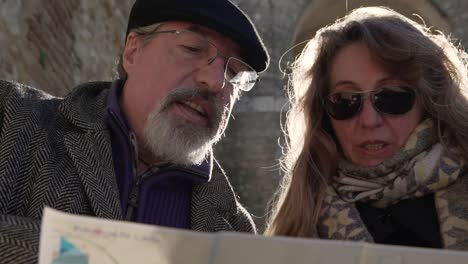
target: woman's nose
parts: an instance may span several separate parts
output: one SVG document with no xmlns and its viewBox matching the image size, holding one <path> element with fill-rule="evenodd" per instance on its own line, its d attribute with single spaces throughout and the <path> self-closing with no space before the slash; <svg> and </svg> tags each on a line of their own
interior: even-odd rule
<svg viewBox="0 0 468 264">
<path fill-rule="evenodd" d="M 369 98 L 365 98 L 363 102 L 362 108 L 359 114 L 359 121 L 362 127 L 369 128 L 373 128 L 377 127 L 381 125 L 383 120 L 382 118 L 382 114 L 376 110 L 371 101 Z"/>
</svg>

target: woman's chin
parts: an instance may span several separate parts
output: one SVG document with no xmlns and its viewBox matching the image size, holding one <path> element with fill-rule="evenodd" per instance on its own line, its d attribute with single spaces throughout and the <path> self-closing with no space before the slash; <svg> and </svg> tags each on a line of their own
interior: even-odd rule
<svg viewBox="0 0 468 264">
<path fill-rule="evenodd" d="M 395 149 L 390 146 L 388 146 L 382 149 L 370 151 L 371 150 L 359 149 L 355 150 L 351 159 L 349 159 L 353 164 L 364 167 L 374 167 L 379 165 L 385 161 L 386 160 L 391 158 L 395 153 Z"/>
<path fill-rule="evenodd" d="M 379 158 L 376 158 L 372 159 L 364 159 L 352 160 L 351 162 L 354 164 L 358 166 L 365 167 L 374 167 L 379 165 L 385 161 L 385 159 Z"/>
</svg>

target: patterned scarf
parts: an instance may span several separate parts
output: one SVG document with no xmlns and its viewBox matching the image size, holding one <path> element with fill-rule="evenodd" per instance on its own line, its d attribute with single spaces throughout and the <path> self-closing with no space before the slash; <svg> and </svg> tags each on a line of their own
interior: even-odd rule
<svg viewBox="0 0 468 264">
<path fill-rule="evenodd" d="M 438 215 L 443 247 L 451 249 L 468 250 L 468 181 L 465 168 L 465 161 L 457 148 L 447 149 L 438 141 L 436 130 L 432 120 L 426 119 L 412 133 L 405 145 L 395 156 L 374 167 L 363 167 L 357 166 L 345 160 L 340 160 L 338 168 L 338 174 L 333 180 L 332 185 L 328 187 L 317 228 L 318 235 L 322 238 L 345 240 L 356 240 L 372 242 L 373 238 L 365 226 L 355 206 L 355 201 L 364 202 L 379 208 L 385 208 L 405 199 L 420 197 L 434 192 L 435 207 Z"/>
</svg>

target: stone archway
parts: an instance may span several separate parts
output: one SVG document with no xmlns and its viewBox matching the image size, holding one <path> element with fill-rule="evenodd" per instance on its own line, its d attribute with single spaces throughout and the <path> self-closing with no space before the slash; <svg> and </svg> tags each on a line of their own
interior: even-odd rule
<svg viewBox="0 0 468 264">
<path fill-rule="evenodd" d="M 326 25 L 343 16 L 350 10 L 363 6 L 387 6 L 404 15 L 418 22 L 422 21 L 416 14 L 422 18 L 425 24 L 443 32 L 448 35 L 452 30 L 449 23 L 445 17 L 435 5 L 429 0 L 375 0 L 371 1 L 359 0 L 311 0 L 304 10 L 298 21 L 293 38 L 293 45 L 310 38 L 314 35 L 317 30 Z"/>
</svg>

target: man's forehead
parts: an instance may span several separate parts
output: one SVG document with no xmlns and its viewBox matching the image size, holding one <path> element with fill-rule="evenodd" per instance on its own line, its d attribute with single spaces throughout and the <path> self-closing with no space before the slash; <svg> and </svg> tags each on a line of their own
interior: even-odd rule
<svg viewBox="0 0 468 264">
<path fill-rule="evenodd" d="M 227 36 L 208 27 L 198 24 L 190 22 L 184 21 L 169 21 L 164 23 L 164 28 L 169 29 L 188 29 L 194 32 L 196 32 L 204 36 L 218 48 L 219 52 L 227 56 L 231 56 L 240 57 L 241 53 L 241 49 L 239 45 L 233 40 Z"/>
</svg>

